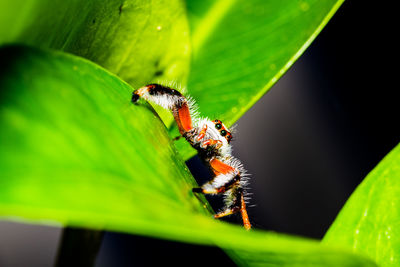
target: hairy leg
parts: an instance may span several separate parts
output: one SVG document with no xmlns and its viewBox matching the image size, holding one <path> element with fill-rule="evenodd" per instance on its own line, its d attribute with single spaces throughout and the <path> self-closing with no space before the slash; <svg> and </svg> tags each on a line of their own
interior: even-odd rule
<svg viewBox="0 0 400 267">
<path fill-rule="evenodd" d="M 178 91 L 174 89 L 157 84 L 149 84 L 133 92 L 132 98 L 132 102 L 137 102 L 140 97 L 144 98 L 145 100 L 150 101 L 166 109 L 171 110 L 174 117 L 177 123 L 180 133 L 182 134 L 192 129 L 192 120 L 188 103 L 187 99 Z"/>
<path fill-rule="evenodd" d="M 240 211 L 243 223 L 243 225 L 246 230 L 250 230 L 251 229 L 251 225 L 247 212 L 246 208 L 246 204 L 244 200 L 243 192 L 242 188 L 232 188 L 229 193 L 231 193 L 227 196 L 228 202 L 227 208 L 220 212 L 214 215 L 214 218 L 221 218 L 229 215 L 234 214 Z"/>
<path fill-rule="evenodd" d="M 223 211 L 218 213 L 214 215 L 214 218 L 219 218 L 230 215 L 236 213 L 240 211 L 244 226 L 246 230 L 251 229 L 251 225 L 246 208 L 246 204 L 244 200 L 243 192 L 243 188 L 241 188 L 240 181 L 241 176 L 239 171 L 233 167 L 215 158 L 210 161 L 210 165 L 216 176 L 213 180 L 205 184 L 200 188 L 193 188 L 193 192 L 201 193 L 206 194 L 218 194 L 225 193 L 226 204 L 227 206 Z"/>
<path fill-rule="evenodd" d="M 226 174 L 221 174 L 216 176 L 210 181 L 201 186 L 201 188 L 193 188 L 193 192 L 201 193 L 206 194 L 220 194 L 225 192 L 233 187 L 237 187 L 240 181 L 240 175 L 238 174 L 233 173 L 230 173 Z"/>
</svg>

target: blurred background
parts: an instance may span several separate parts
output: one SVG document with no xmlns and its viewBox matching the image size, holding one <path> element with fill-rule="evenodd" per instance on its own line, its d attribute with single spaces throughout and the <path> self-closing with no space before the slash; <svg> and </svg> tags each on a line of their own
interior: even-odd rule
<svg viewBox="0 0 400 267">
<path fill-rule="evenodd" d="M 241 160 L 246 168 L 252 175 L 250 189 L 252 196 L 249 212 L 253 227 L 321 239 L 349 196 L 368 173 L 399 142 L 400 132 L 397 128 L 399 114 L 396 95 L 397 86 L 388 81 L 394 77 L 388 74 L 392 59 L 389 37 L 382 34 L 381 28 L 386 27 L 386 22 L 380 12 L 391 8 L 386 6 L 373 6 L 364 1 L 346 1 L 321 33 L 300 58 L 260 101 L 237 122 L 234 145 L 234 155 Z M 172 263 L 176 266 L 233 265 L 232 261 L 218 248 L 197 246 L 128 235 L 106 232 L 95 266 L 149 266 Z M 62 229 L 56 227 L 34 226 L 0 221 L 0 266 L 53 266 Z M 187 162 L 195 176 L 205 178 L 206 172 L 197 157 Z M 240 224 L 240 218 L 233 217 L 228 220 Z M 214 205 L 218 209 L 218 200 Z"/>
</svg>

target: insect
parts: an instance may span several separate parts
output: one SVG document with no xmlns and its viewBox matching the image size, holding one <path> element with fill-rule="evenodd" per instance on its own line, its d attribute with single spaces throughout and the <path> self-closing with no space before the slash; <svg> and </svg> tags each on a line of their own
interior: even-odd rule
<svg viewBox="0 0 400 267">
<path fill-rule="evenodd" d="M 247 179 L 246 172 L 240 161 L 232 156 L 231 143 L 232 135 L 228 128 L 219 120 L 212 120 L 205 118 L 199 116 L 196 105 L 193 99 L 189 97 L 187 98 L 178 91 L 169 87 L 158 84 L 149 84 L 133 92 L 132 99 L 133 103 L 137 102 L 140 97 L 171 111 L 177 124 L 180 134 L 197 150 L 200 157 L 206 165 L 210 168 L 214 175 L 212 180 L 198 187 L 192 189 L 193 193 L 212 194 L 223 194 L 225 206 L 222 211 L 215 214 L 213 218 L 219 218 L 240 212 L 243 221 L 244 229 L 250 230 L 251 226 L 247 212 L 245 199 Z"/>
</svg>

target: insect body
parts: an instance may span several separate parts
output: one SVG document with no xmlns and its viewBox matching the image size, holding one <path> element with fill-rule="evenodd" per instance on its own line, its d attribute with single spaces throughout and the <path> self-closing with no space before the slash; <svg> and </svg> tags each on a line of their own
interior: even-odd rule
<svg viewBox="0 0 400 267">
<path fill-rule="evenodd" d="M 215 218 L 219 218 L 239 212 L 241 213 L 244 227 L 249 230 L 251 226 L 246 209 L 245 196 L 245 188 L 247 181 L 246 172 L 239 160 L 233 157 L 232 155 L 230 142 L 232 138 L 232 134 L 224 124 L 218 120 L 213 121 L 207 118 L 201 118 L 198 114 L 194 101 L 190 98 L 186 98 L 178 91 L 162 85 L 156 84 L 150 84 L 133 92 L 132 102 L 136 102 L 140 97 L 152 102 L 166 109 L 171 110 L 179 129 L 181 135 L 198 151 L 199 155 L 215 175 L 213 179 L 198 188 L 193 188 L 193 192 L 207 194 L 224 194 L 225 207 L 222 211 L 214 215 Z"/>
</svg>

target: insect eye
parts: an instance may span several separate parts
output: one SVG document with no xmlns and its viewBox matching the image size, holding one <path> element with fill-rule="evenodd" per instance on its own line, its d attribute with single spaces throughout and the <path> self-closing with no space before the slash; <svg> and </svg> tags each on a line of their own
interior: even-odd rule
<svg viewBox="0 0 400 267">
<path fill-rule="evenodd" d="M 215 126 L 217 130 L 218 128 L 218 130 L 222 128 L 222 125 L 219 123 L 218 122 Z"/>
<path fill-rule="evenodd" d="M 227 133 L 227 131 L 225 130 L 223 130 L 220 132 L 221 136 L 225 136 Z"/>
</svg>

